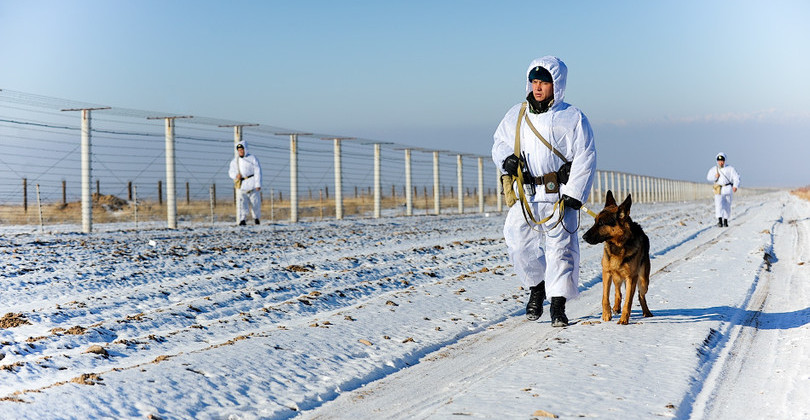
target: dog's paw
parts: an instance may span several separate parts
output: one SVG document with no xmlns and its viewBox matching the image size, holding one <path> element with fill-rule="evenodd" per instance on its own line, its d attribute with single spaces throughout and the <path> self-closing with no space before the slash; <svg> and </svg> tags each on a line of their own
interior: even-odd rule
<svg viewBox="0 0 810 420">
<path fill-rule="evenodd" d="M 612 316 L 610 312 L 605 313 L 603 312 L 602 316 L 602 320 L 606 322 L 608 322 L 612 320 Z"/>
<path fill-rule="evenodd" d="M 621 317 L 617 323 L 617 324 L 624 325 L 628 325 L 629 321 L 629 318 L 627 318 Z"/>
</svg>

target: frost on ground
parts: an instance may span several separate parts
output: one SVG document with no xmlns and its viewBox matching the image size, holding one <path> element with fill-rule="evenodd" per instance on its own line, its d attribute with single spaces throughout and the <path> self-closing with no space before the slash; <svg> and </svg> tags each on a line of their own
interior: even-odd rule
<svg viewBox="0 0 810 420">
<path fill-rule="evenodd" d="M 0 417 L 7 418 L 294 418 L 529 418 L 539 416 L 617 418 L 736 418 L 763 409 L 762 418 L 810 417 L 810 405 L 798 396 L 810 392 L 808 291 L 810 287 L 810 205 L 783 192 L 735 200 L 732 227 L 715 228 L 709 200 L 687 203 L 633 204 L 632 215 L 650 237 L 653 273 L 648 298 L 654 318 L 642 318 L 636 301 L 629 326 L 601 322 L 601 246 L 582 245 L 581 296 L 567 305 L 572 327 L 551 328 L 547 311 L 538 322 L 524 321 L 523 310 L 527 297 L 507 262 L 501 231 L 503 214 L 471 214 L 266 225 L 245 227 L 225 226 L 135 231 L 117 224 L 90 235 L 54 231 L 42 233 L 17 227 L 0 227 Z"/>
</svg>

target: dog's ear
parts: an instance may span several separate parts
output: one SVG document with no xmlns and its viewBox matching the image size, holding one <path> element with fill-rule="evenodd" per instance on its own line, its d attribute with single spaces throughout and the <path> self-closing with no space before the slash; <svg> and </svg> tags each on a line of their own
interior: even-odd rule
<svg viewBox="0 0 810 420">
<path fill-rule="evenodd" d="M 618 217 L 622 219 L 626 218 L 629 214 L 632 203 L 632 199 L 630 193 L 626 198 L 619 207 L 619 212 Z"/>
<path fill-rule="evenodd" d="M 606 196 L 606 202 L 605 207 L 616 205 L 616 203 L 615 199 L 611 190 L 608 190 Z"/>
</svg>

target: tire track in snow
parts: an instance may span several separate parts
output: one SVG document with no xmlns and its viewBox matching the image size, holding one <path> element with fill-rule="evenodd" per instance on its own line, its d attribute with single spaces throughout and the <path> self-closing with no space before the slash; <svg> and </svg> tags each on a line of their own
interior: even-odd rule
<svg viewBox="0 0 810 420">
<path fill-rule="evenodd" d="M 278 323 L 316 316 L 324 311 L 332 311 L 355 304 L 391 290 L 399 290 L 420 278 L 429 279 L 455 275 L 459 267 L 471 266 L 480 267 L 489 263 L 481 260 L 469 248 L 500 247 L 500 241 L 486 238 L 464 242 L 454 241 L 448 243 L 441 231 L 429 236 L 436 248 L 411 248 L 405 247 L 384 253 L 357 254 L 357 248 L 348 248 L 341 254 L 330 253 L 313 261 L 316 265 L 329 266 L 325 269 L 316 269 L 304 276 L 289 276 L 286 280 L 274 283 L 272 287 L 290 286 L 295 289 L 270 303 L 263 301 L 251 308 L 240 308 L 235 315 L 214 316 L 206 322 L 190 323 L 189 308 L 194 312 L 201 311 L 201 301 L 207 299 L 227 306 L 239 301 L 231 296 L 255 291 L 255 283 L 245 287 L 223 287 L 221 291 L 205 297 L 198 296 L 164 305 L 155 305 L 151 310 L 138 312 L 134 309 L 117 311 L 127 316 L 109 318 L 96 322 L 87 328 L 99 333 L 88 333 L 70 337 L 54 333 L 37 338 L 23 357 L 12 357 L 7 360 L 13 368 L 5 369 L 16 379 L 35 375 L 34 366 L 61 356 L 75 359 L 89 343 L 81 340 L 93 337 L 93 341 L 108 342 L 107 350 L 113 356 L 96 364 L 62 366 L 59 373 L 52 376 L 56 383 L 64 383 L 72 378 L 78 369 L 107 372 L 140 366 L 157 357 L 167 358 L 184 352 L 215 348 L 205 343 L 231 341 L 241 336 L 243 330 L 256 331 L 256 318 L 266 318 L 259 329 L 277 328 Z M 191 280 L 182 276 L 169 283 L 143 284 L 136 287 L 122 299 L 99 303 L 90 302 L 95 296 L 86 296 L 85 312 L 89 314 L 98 311 L 109 315 L 109 309 L 121 306 L 132 300 L 141 305 L 149 301 L 149 294 L 156 294 L 160 304 L 169 301 L 162 296 L 162 288 L 176 289 Z M 415 266 L 431 266 L 428 262 L 440 255 L 446 260 L 454 260 L 454 264 L 436 268 L 430 275 L 415 273 L 400 264 L 404 255 L 409 255 Z M 312 280 L 322 276 L 330 276 L 337 272 L 346 272 L 348 281 L 319 288 L 317 295 L 312 295 Z M 190 349 L 185 347 L 179 352 L 172 347 L 173 335 L 200 335 L 202 344 Z M 133 324 L 148 320 L 142 335 L 126 335 L 122 328 L 115 328 L 118 323 Z M 358 270 L 363 260 L 374 261 L 372 275 Z M 65 315 L 74 323 L 90 322 L 90 317 Z M 16 389 L 46 389 L 42 388 L 26 388 L 24 384 L 12 380 L 3 382 L 7 386 L 14 382 Z M 234 269 L 225 269 L 221 277 L 234 275 Z M 221 330 L 215 334 L 201 334 L 208 329 Z M 335 255 L 341 256 L 339 264 L 333 261 Z M 50 318 L 38 310 L 40 319 Z M 209 272 L 207 277 L 216 277 L 216 272 Z M 295 305 L 294 311 L 281 310 Z M 69 338 L 71 342 L 66 346 L 64 341 Z"/>
<path fill-rule="evenodd" d="M 761 263 L 742 302 L 732 313 L 731 317 L 721 324 L 719 328 L 710 330 L 702 345 L 698 348 L 699 364 L 690 381 L 690 386 L 683 399 L 677 406 L 676 418 L 683 419 L 689 418 L 705 410 L 708 403 L 708 399 L 713 392 L 717 378 L 728 361 L 732 351 L 742 344 L 741 332 L 747 326 L 755 325 L 758 317 L 767 300 L 770 283 L 770 262 L 765 258 Z M 765 255 L 772 255 L 774 243 L 774 228 L 783 223 L 784 203 L 780 207 L 780 217 L 774 222 L 769 231 L 769 239 L 765 246 L 763 251 Z"/>
<path fill-rule="evenodd" d="M 776 348 L 778 353 L 802 351 L 808 335 L 801 327 L 807 323 L 807 308 L 791 311 L 796 306 L 790 302 L 806 302 L 806 296 L 795 296 L 796 291 L 804 290 L 795 282 L 803 282 L 803 275 L 796 272 L 810 259 L 810 251 L 804 247 L 810 234 L 810 227 L 804 214 L 784 214 L 771 229 L 772 246 L 764 248 L 765 260 L 759 276 L 758 285 L 741 319 L 729 331 L 728 338 L 695 398 L 693 410 L 689 413 L 690 418 L 741 418 L 757 413 L 764 417 L 781 418 L 806 416 L 808 412 L 803 396 L 807 394 L 807 370 L 799 357 L 792 360 L 799 365 L 785 365 L 780 358 L 772 359 L 748 358 L 767 347 L 770 355 Z M 799 344 L 791 350 L 790 343 Z M 773 393 L 781 397 L 773 399 Z M 770 398 L 762 398 L 770 393 Z"/>
<path fill-rule="evenodd" d="M 485 333 L 474 334 L 428 355 L 418 364 L 367 384 L 361 389 L 336 396 L 332 402 L 310 403 L 315 410 L 306 413 L 300 418 L 321 420 L 335 418 L 368 417 L 383 414 L 388 418 L 424 418 L 437 415 L 437 409 L 453 401 L 454 397 L 498 374 L 501 370 L 519 360 L 529 352 L 535 352 L 539 349 L 554 347 L 552 344 L 565 329 L 535 329 L 535 323 L 526 323 L 521 316 L 499 323 L 494 333 L 491 328 Z M 737 230 L 735 226 L 723 230 L 712 226 L 707 228 L 699 228 L 682 238 L 670 238 L 676 242 L 668 243 L 654 255 L 651 289 L 655 287 L 655 278 L 677 269 L 716 245 L 721 237 L 731 235 Z M 738 224 L 742 224 L 762 207 L 761 203 L 753 203 L 739 209 Z M 601 297 L 601 274 L 580 287 L 583 294 L 598 293 Z M 589 315 L 575 317 L 581 322 L 590 318 L 601 319 L 601 308 L 596 305 Z M 596 263 L 601 256 L 601 252 L 591 255 L 591 264 Z M 455 413 L 460 416 L 476 416 L 476 413 Z M 679 213 L 671 220 L 680 220 L 683 216 Z"/>
</svg>

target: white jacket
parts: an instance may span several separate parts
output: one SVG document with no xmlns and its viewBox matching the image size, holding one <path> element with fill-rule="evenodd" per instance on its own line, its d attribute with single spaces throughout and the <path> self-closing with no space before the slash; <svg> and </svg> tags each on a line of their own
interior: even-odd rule
<svg viewBox="0 0 810 420">
<path fill-rule="evenodd" d="M 707 174 L 707 180 L 719 184 L 723 186 L 720 194 L 732 194 L 733 190 L 732 188 L 739 188 L 740 181 L 740 177 L 734 167 L 726 165 L 722 169 L 717 166 L 710 168 Z M 719 171 L 719 178 L 715 178 Z"/>
<path fill-rule="evenodd" d="M 534 60 L 528 68 L 525 76 L 527 93 L 531 92 L 531 83 L 528 79 L 529 72 L 536 66 L 542 66 L 552 74 L 554 101 L 550 109 L 544 113 L 534 114 L 527 109 L 526 114 L 540 134 L 557 150 L 561 152 L 572 164 L 569 181 L 560 187 L 560 193 L 546 194 L 542 185 L 536 187 L 536 195 L 526 198 L 532 202 L 557 202 L 565 194 L 584 203 L 587 201 L 596 169 L 596 153 L 592 129 L 585 115 L 577 108 L 563 101 L 567 77 L 567 68 L 563 62 L 556 57 L 547 56 Z M 522 120 L 520 137 L 521 143 L 521 151 L 525 153 L 529 170 L 534 177 L 557 171 L 565 162 L 557 156 L 538 139 L 526 122 Z M 508 111 L 495 131 L 492 152 L 493 161 L 499 170 L 503 173 L 502 165 L 507 156 L 514 153 L 515 131 L 521 104 L 517 104 Z"/>
<path fill-rule="evenodd" d="M 261 187 L 261 168 L 258 159 L 253 155 L 248 153 L 246 142 L 243 141 L 236 144 L 241 144 L 245 149 L 245 154 L 244 158 L 235 157 L 230 163 L 229 172 L 229 176 L 232 180 L 236 179 L 238 174 L 241 173 L 243 177 L 248 179 L 243 179 L 240 190 L 245 192 L 254 190 Z M 239 163 L 239 171 L 237 171 L 237 160 Z"/>
</svg>

